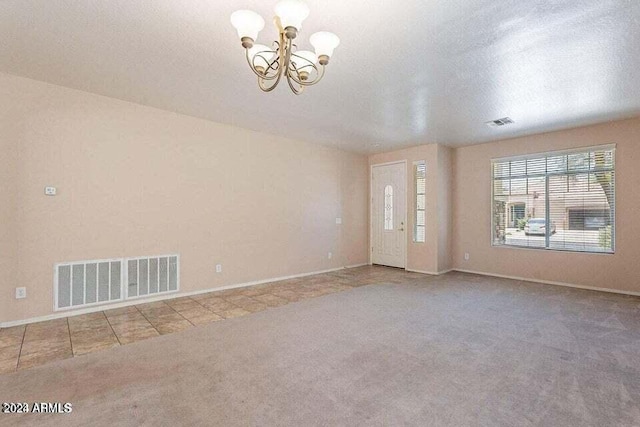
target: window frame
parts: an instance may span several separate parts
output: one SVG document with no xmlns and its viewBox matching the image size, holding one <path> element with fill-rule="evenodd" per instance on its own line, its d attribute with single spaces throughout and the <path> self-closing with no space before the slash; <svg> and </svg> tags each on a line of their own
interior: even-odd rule
<svg viewBox="0 0 640 427">
<path fill-rule="evenodd" d="M 489 206 L 490 216 L 490 224 L 489 235 L 491 248 L 518 249 L 541 251 L 549 251 L 564 252 L 595 255 L 614 255 L 616 251 L 617 206 L 616 175 L 616 143 L 601 145 L 559 150 L 540 152 L 522 155 L 510 156 L 495 158 L 490 158 L 490 177 L 491 193 Z M 614 175 L 613 200 L 613 216 L 612 214 L 613 223 L 611 234 L 611 251 L 592 251 L 572 249 L 566 249 L 549 246 L 550 240 L 550 235 L 546 232 L 545 239 L 545 245 L 541 247 L 507 244 L 500 244 L 495 242 L 494 231 L 496 226 L 494 213 L 495 193 L 495 187 L 494 164 L 499 163 L 543 158 L 600 151 L 612 150 L 612 167 L 606 171 L 612 171 Z M 548 173 L 545 169 L 544 177 L 546 190 L 545 193 L 545 220 L 546 230 L 549 230 L 550 219 L 549 193 L 548 189 L 549 187 L 548 176 L 568 176 L 572 174 L 565 172 Z M 576 174 L 581 172 L 577 170 Z"/>
</svg>

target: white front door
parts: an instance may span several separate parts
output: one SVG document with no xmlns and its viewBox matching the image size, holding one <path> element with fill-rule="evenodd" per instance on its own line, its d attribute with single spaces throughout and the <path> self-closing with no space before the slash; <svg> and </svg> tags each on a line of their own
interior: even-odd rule
<svg viewBox="0 0 640 427">
<path fill-rule="evenodd" d="M 405 268 L 406 232 L 406 162 L 372 167 L 372 181 L 371 185 L 372 193 L 371 219 L 372 237 L 372 263 L 389 266 Z"/>
</svg>

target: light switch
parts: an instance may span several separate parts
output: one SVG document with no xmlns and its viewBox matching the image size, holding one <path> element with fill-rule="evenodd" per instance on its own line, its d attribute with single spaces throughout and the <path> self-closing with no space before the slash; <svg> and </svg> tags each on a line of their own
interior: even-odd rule
<svg viewBox="0 0 640 427">
<path fill-rule="evenodd" d="M 57 191 L 56 187 L 45 187 L 45 195 L 50 196 L 55 196 L 57 192 Z"/>
<path fill-rule="evenodd" d="M 342 218 L 338 217 L 337 219 L 336 217 L 336 224 L 338 225 L 342 224 Z"/>
</svg>

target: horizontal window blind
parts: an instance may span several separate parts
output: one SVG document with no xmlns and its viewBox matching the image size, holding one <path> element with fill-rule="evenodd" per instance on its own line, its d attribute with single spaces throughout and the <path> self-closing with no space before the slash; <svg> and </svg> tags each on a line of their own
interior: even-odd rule
<svg viewBox="0 0 640 427">
<path fill-rule="evenodd" d="M 492 244 L 558 250 L 613 253 L 615 246 L 615 147 L 608 146 L 588 148 L 578 151 L 550 153 L 518 158 L 492 160 Z"/>
<path fill-rule="evenodd" d="M 414 162 L 415 197 L 415 207 L 414 230 L 414 242 L 420 243 L 424 243 L 426 239 L 426 165 L 424 161 Z"/>
</svg>

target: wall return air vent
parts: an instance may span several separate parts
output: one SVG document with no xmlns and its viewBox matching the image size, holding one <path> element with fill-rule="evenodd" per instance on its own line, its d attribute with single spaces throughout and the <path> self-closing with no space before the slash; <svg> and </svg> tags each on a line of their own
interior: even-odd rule
<svg viewBox="0 0 640 427">
<path fill-rule="evenodd" d="M 175 292 L 179 290 L 179 254 L 157 256 L 69 262 L 55 265 L 54 282 L 55 310 L 75 309 L 158 294 Z"/>
<path fill-rule="evenodd" d="M 507 117 L 506 117 L 498 119 L 489 121 L 484 124 L 488 125 L 490 127 L 499 127 L 511 124 L 515 123 L 514 122 L 511 118 Z"/>
<path fill-rule="evenodd" d="M 159 256 L 136 258 L 126 260 L 127 289 L 125 295 L 127 299 L 170 292 L 178 290 L 179 282 L 179 257 L 176 255 Z"/>
<path fill-rule="evenodd" d="M 55 302 L 55 310 L 76 308 L 123 300 L 122 284 L 123 280 L 123 261 L 119 258 L 109 260 L 99 260 L 83 261 L 59 264 L 55 266 L 54 288 Z"/>
</svg>

